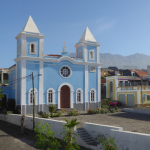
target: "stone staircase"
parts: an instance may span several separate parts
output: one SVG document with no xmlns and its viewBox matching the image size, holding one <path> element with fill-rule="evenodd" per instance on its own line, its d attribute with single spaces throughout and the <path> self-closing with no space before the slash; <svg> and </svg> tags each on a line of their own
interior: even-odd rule
<svg viewBox="0 0 150 150">
<path fill-rule="evenodd" d="M 100 143 L 96 141 L 90 136 L 92 135 L 88 134 L 88 132 L 83 128 L 77 128 L 76 131 L 77 129 L 77 133 L 81 138 L 81 139 L 88 145 L 96 146 Z"/>
</svg>

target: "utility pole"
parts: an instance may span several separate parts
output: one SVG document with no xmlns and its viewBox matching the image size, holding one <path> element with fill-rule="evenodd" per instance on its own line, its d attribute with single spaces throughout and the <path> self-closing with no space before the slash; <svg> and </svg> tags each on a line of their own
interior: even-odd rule
<svg viewBox="0 0 150 150">
<path fill-rule="evenodd" d="M 32 71 L 32 79 L 33 91 L 32 89 L 33 95 L 33 131 L 35 127 L 35 98 L 34 94 L 35 96 L 34 91 L 34 76 Z"/>
<path fill-rule="evenodd" d="M 142 106 L 143 108 L 143 104 L 142 93 L 142 75 L 141 78 L 141 94 Z"/>
</svg>

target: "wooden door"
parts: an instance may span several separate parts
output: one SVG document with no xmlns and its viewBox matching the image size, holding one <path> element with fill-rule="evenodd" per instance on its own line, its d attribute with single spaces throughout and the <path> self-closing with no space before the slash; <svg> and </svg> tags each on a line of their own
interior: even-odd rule
<svg viewBox="0 0 150 150">
<path fill-rule="evenodd" d="M 61 108 L 70 108 L 70 88 L 66 85 L 64 85 L 61 89 L 60 102 L 60 104 Z"/>
</svg>

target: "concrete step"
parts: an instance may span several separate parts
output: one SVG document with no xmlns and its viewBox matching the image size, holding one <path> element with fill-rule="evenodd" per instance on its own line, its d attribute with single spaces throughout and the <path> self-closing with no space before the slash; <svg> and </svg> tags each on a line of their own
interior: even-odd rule
<svg viewBox="0 0 150 150">
<path fill-rule="evenodd" d="M 77 128 L 77 132 L 78 134 L 86 144 L 94 146 L 97 146 L 98 144 L 98 142 L 94 140 L 84 128 Z"/>
</svg>

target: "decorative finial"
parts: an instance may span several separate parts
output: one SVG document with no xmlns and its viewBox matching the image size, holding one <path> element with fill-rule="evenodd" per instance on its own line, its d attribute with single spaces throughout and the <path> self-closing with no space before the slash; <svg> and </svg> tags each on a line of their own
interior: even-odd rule
<svg viewBox="0 0 150 150">
<path fill-rule="evenodd" d="M 62 49 L 66 49 L 65 44 L 66 42 L 64 40 L 64 48 Z"/>
</svg>

